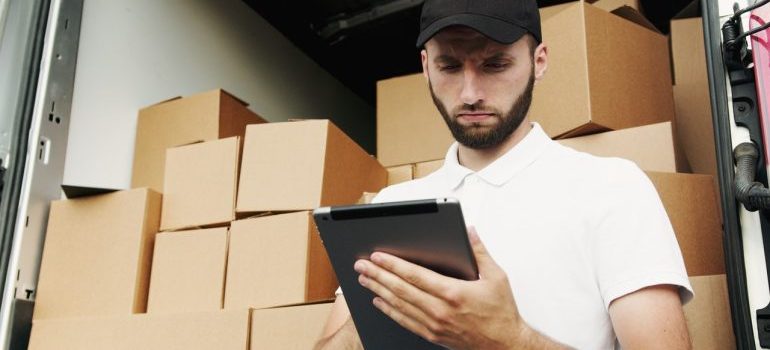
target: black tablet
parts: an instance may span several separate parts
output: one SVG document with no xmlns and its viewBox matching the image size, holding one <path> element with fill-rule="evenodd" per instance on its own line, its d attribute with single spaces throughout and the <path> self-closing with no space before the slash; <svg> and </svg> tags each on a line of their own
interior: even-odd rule
<svg viewBox="0 0 770 350">
<path fill-rule="evenodd" d="M 372 305 L 375 295 L 358 283 L 358 273 L 352 268 L 357 259 L 368 259 L 371 253 L 377 251 L 389 253 L 447 276 L 467 280 L 478 280 L 478 271 L 467 234 L 459 201 L 450 198 L 333 207 L 324 207 L 316 209 L 313 214 L 323 242 L 336 274 L 360 337 L 365 349 L 444 349 L 431 343 L 402 327 Z"/>
</svg>

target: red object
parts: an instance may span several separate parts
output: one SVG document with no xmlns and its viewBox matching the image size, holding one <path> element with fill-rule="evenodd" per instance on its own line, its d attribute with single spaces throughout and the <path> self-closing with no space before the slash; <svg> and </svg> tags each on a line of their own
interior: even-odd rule
<svg viewBox="0 0 770 350">
<path fill-rule="evenodd" d="M 770 30 L 766 29 L 751 36 L 751 40 L 753 57 L 757 97 L 757 104 L 762 132 L 762 136 L 765 147 L 764 151 L 766 164 L 770 164 L 768 161 L 768 155 L 770 155 L 770 139 L 768 139 L 768 132 L 770 132 L 770 83 Z M 770 21 L 770 6 L 762 6 L 750 12 L 749 25 L 750 29 L 757 28 Z"/>
</svg>

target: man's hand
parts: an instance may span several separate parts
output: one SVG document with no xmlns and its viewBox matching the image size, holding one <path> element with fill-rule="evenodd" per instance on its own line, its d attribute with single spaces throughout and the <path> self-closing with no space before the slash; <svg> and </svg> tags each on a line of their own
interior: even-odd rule
<svg viewBox="0 0 770 350">
<path fill-rule="evenodd" d="M 537 348 L 556 344 L 529 328 L 520 317 L 506 274 L 492 259 L 473 228 L 469 226 L 469 237 L 478 266 L 480 277 L 478 281 L 465 281 L 444 276 L 386 253 L 376 252 L 371 255 L 370 260 L 358 260 L 353 268 L 360 273 L 359 282 L 378 296 L 373 301 L 375 306 L 402 326 L 429 341 L 454 349 L 490 349 Z"/>
</svg>

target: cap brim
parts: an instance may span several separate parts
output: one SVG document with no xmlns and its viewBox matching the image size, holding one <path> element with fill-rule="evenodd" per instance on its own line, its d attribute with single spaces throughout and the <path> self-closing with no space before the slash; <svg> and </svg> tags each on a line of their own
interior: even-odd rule
<svg viewBox="0 0 770 350">
<path fill-rule="evenodd" d="M 443 18 L 431 24 L 419 34 L 416 44 L 417 48 L 421 48 L 427 41 L 444 28 L 457 25 L 469 27 L 479 32 L 493 40 L 505 44 L 510 44 L 516 41 L 529 31 L 514 24 L 491 17 L 474 14 L 458 14 Z"/>
</svg>

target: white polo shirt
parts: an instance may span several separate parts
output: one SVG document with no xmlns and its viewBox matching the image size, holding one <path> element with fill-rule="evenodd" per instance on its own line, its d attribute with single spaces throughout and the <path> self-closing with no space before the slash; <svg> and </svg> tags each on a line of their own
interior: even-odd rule
<svg viewBox="0 0 770 350">
<path fill-rule="evenodd" d="M 689 301 L 692 293 L 680 250 L 671 225 L 657 192 L 648 178 L 634 163 L 620 158 L 603 158 L 576 151 L 552 141 L 537 123 L 533 123 L 531 131 L 519 144 L 481 171 L 474 172 L 457 163 L 458 143 L 451 145 L 442 168 L 426 177 L 385 188 L 373 201 L 380 202 L 447 197 L 460 199 L 466 224 L 474 226 L 491 255 L 506 272 L 521 315 L 530 326 L 554 340 L 581 349 L 612 349 L 617 345 L 607 307 L 614 299 L 648 286 L 663 284 L 678 285 L 684 302 Z"/>
</svg>

